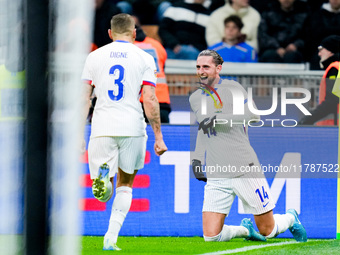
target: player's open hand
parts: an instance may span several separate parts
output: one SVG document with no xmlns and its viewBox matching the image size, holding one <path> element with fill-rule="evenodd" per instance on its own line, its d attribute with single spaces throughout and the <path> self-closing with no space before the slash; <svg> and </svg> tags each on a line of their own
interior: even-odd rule
<svg viewBox="0 0 340 255">
<path fill-rule="evenodd" d="M 209 133 L 215 135 L 216 137 L 216 132 L 214 126 L 215 125 L 214 122 L 216 118 L 216 115 L 210 118 L 206 118 L 202 121 L 199 124 L 198 130 L 203 130 L 203 133 L 208 135 L 208 137 L 210 137 Z"/>
<path fill-rule="evenodd" d="M 160 156 L 161 155 L 168 150 L 168 149 L 163 140 L 164 139 L 158 139 L 157 141 L 156 139 L 154 146 L 154 150 L 157 156 Z"/>
</svg>

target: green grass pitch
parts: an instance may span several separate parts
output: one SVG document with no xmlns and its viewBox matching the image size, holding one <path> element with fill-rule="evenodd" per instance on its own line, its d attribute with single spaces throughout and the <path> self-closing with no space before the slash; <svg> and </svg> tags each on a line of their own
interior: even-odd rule
<svg viewBox="0 0 340 255">
<path fill-rule="evenodd" d="M 122 250 L 120 251 L 102 251 L 103 237 L 91 236 L 84 236 L 82 243 L 82 255 L 118 254 L 170 254 L 209 254 L 213 255 L 232 254 L 251 254 L 262 255 L 271 254 L 280 255 L 291 254 L 298 255 L 302 254 L 315 255 L 326 254 L 324 255 L 340 254 L 340 240 L 330 239 L 311 239 L 306 243 L 298 243 L 291 239 L 280 239 L 282 238 L 271 239 L 266 242 L 260 242 L 246 241 L 242 239 L 234 239 L 229 242 L 204 242 L 203 238 L 199 237 L 119 237 L 117 244 Z"/>
</svg>

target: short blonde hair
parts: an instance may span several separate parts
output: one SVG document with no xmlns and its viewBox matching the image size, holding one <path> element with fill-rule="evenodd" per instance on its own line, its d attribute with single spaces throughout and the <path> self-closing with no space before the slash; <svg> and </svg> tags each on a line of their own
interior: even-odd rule
<svg viewBox="0 0 340 255">
<path fill-rule="evenodd" d="M 135 22 L 131 15 L 124 13 L 119 13 L 121 14 L 114 15 L 111 20 L 111 29 L 112 33 L 117 34 L 133 35 L 131 34 L 133 33 L 135 26 Z"/>
</svg>

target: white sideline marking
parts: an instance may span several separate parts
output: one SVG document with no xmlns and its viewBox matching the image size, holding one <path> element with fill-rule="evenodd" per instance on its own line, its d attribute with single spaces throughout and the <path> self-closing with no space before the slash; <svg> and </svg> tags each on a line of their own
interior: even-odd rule
<svg viewBox="0 0 340 255">
<path fill-rule="evenodd" d="M 284 242 L 270 244 L 258 245 L 249 246 L 235 249 L 222 251 L 207 253 L 201 254 L 204 255 L 218 255 L 231 254 L 249 251 L 252 250 L 260 249 L 268 247 L 279 246 L 283 245 L 296 244 L 301 244 L 301 242 L 291 241 L 288 241 Z M 316 241 L 327 241 L 324 239 L 325 240 L 320 239 L 312 239 L 311 242 Z"/>
</svg>

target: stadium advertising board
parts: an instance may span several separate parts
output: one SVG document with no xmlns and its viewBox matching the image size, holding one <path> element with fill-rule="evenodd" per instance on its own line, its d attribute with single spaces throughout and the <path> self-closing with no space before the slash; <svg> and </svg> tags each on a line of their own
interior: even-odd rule
<svg viewBox="0 0 340 255">
<path fill-rule="evenodd" d="M 260 162 L 268 180 L 273 198 L 276 203 L 275 213 L 284 213 L 288 209 L 293 207 L 301 214 L 300 219 L 304 224 L 309 238 L 336 238 L 337 176 L 338 167 L 337 162 L 337 142 L 338 132 L 337 128 L 325 127 L 299 127 L 291 128 L 275 127 L 249 128 L 250 141 L 258 156 Z M 204 183 L 196 180 L 191 172 L 190 167 L 190 140 L 195 140 L 193 129 L 198 127 L 182 126 L 163 126 L 162 131 L 169 150 L 162 157 L 157 157 L 153 151 L 153 145 L 154 139 L 149 125 L 147 131 L 149 136 L 144 169 L 140 171 L 136 178 L 134 186 L 132 206 L 121 230 L 121 235 L 136 236 L 202 236 L 201 214 L 203 199 Z M 81 159 L 84 163 L 84 173 L 80 182 L 85 191 L 84 197 L 80 202 L 80 206 L 84 213 L 84 235 L 104 235 L 111 212 L 112 202 L 100 203 L 92 195 L 86 155 Z M 243 213 L 242 203 L 236 199 L 226 220 L 226 224 L 239 225 L 244 217 L 254 217 Z M 287 231 L 279 237 L 291 237 L 291 233 Z"/>
</svg>

